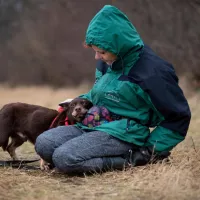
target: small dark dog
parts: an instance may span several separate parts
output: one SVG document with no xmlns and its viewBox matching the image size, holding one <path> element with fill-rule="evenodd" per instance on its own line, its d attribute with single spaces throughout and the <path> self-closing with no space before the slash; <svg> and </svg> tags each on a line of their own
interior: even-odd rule
<svg viewBox="0 0 200 200">
<path fill-rule="evenodd" d="M 86 99 L 80 98 L 75 98 L 70 102 L 66 102 L 59 104 L 62 108 L 62 112 L 55 110 L 40 106 L 23 103 L 10 103 L 5 105 L 0 111 L 0 146 L 3 150 L 8 152 L 13 160 L 17 160 L 17 156 L 15 152 L 16 148 L 22 145 L 25 141 L 29 141 L 33 144 L 35 144 L 36 138 L 42 133 L 47 130 L 61 125 L 65 125 L 67 119 L 67 124 L 70 125 L 82 121 L 89 108 L 92 108 L 92 103 Z M 11 142 L 9 144 L 9 138 L 11 138 Z"/>
</svg>

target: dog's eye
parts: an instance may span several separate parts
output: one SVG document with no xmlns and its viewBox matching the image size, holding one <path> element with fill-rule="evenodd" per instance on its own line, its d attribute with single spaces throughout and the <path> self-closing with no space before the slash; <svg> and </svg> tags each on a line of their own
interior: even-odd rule
<svg viewBox="0 0 200 200">
<path fill-rule="evenodd" d="M 75 107 L 75 104 L 71 104 L 68 106 L 72 107 Z"/>
<path fill-rule="evenodd" d="M 85 105 L 87 103 L 85 101 L 81 101 L 81 105 Z"/>
</svg>

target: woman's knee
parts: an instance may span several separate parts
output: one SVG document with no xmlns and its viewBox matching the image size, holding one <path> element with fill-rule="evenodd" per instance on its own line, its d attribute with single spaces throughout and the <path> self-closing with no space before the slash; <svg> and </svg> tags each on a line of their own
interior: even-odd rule
<svg viewBox="0 0 200 200">
<path fill-rule="evenodd" d="M 46 136 L 45 131 L 44 133 L 38 136 L 35 143 L 35 150 L 39 156 L 41 156 L 44 160 L 49 161 L 51 161 L 51 158 L 54 150 L 53 145 L 53 141 L 52 141 Z"/>
<path fill-rule="evenodd" d="M 40 155 L 40 151 L 42 153 L 46 151 L 54 150 L 54 149 L 62 144 L 64 140 L 63 128 L 61 125 L 60 127 L 54 128 L 46 131 L 37 137 L 35 145 L 35 149 L 38 154 Z"/>
<path fill-rule="evenodd" d="M 82 133 L 80 130 L 73 126 L 59 126 L 59 127 L 51 129 L 47 131 L 46 131 L 37 137 L 35 145 L 35 149 L 38 154 L 46 161 L 48 162 L 52 162 L 52 156 L 54 152 L 55 149 L 59 147 L 66 142 L 82 134 Z"/>
</svg>

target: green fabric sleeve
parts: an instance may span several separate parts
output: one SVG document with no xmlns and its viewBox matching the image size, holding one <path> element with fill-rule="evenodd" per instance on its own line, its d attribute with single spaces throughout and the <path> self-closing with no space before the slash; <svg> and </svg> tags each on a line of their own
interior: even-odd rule
<svg viewBox="0 0 200 200">
<path fill-rule="evenodd" d="M 84 98 L 92 102 L 91 91 L 91 89 L 89 92 L 81 95 L 78 97 Z"/>
<path fill-rule="evenodd" d="M 185 137 L 181 135 L 177 132 L 170 130 L 161 126 L 157 126 L 151 133 L 150 136 L 147 141 L 145 145 L 146 146 L 154 146 L 155 153 L 156 152 L 169 151 L 173 149 L 177 144 L 183 141 Z"/>
</svg>

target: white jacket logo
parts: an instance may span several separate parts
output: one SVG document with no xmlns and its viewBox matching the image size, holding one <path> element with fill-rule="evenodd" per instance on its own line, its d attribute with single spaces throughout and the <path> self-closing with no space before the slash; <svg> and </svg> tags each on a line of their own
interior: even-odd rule
<svg viewBox="0 0 200 200">
<path fill-rule="evenodd" d="M 118 94 L 114 91 L 109 91 L 105 93 L 105 98 L 106 98 L 113 101 L 118 102 L 120 102 L 120 98 Z"/>
</svg>

